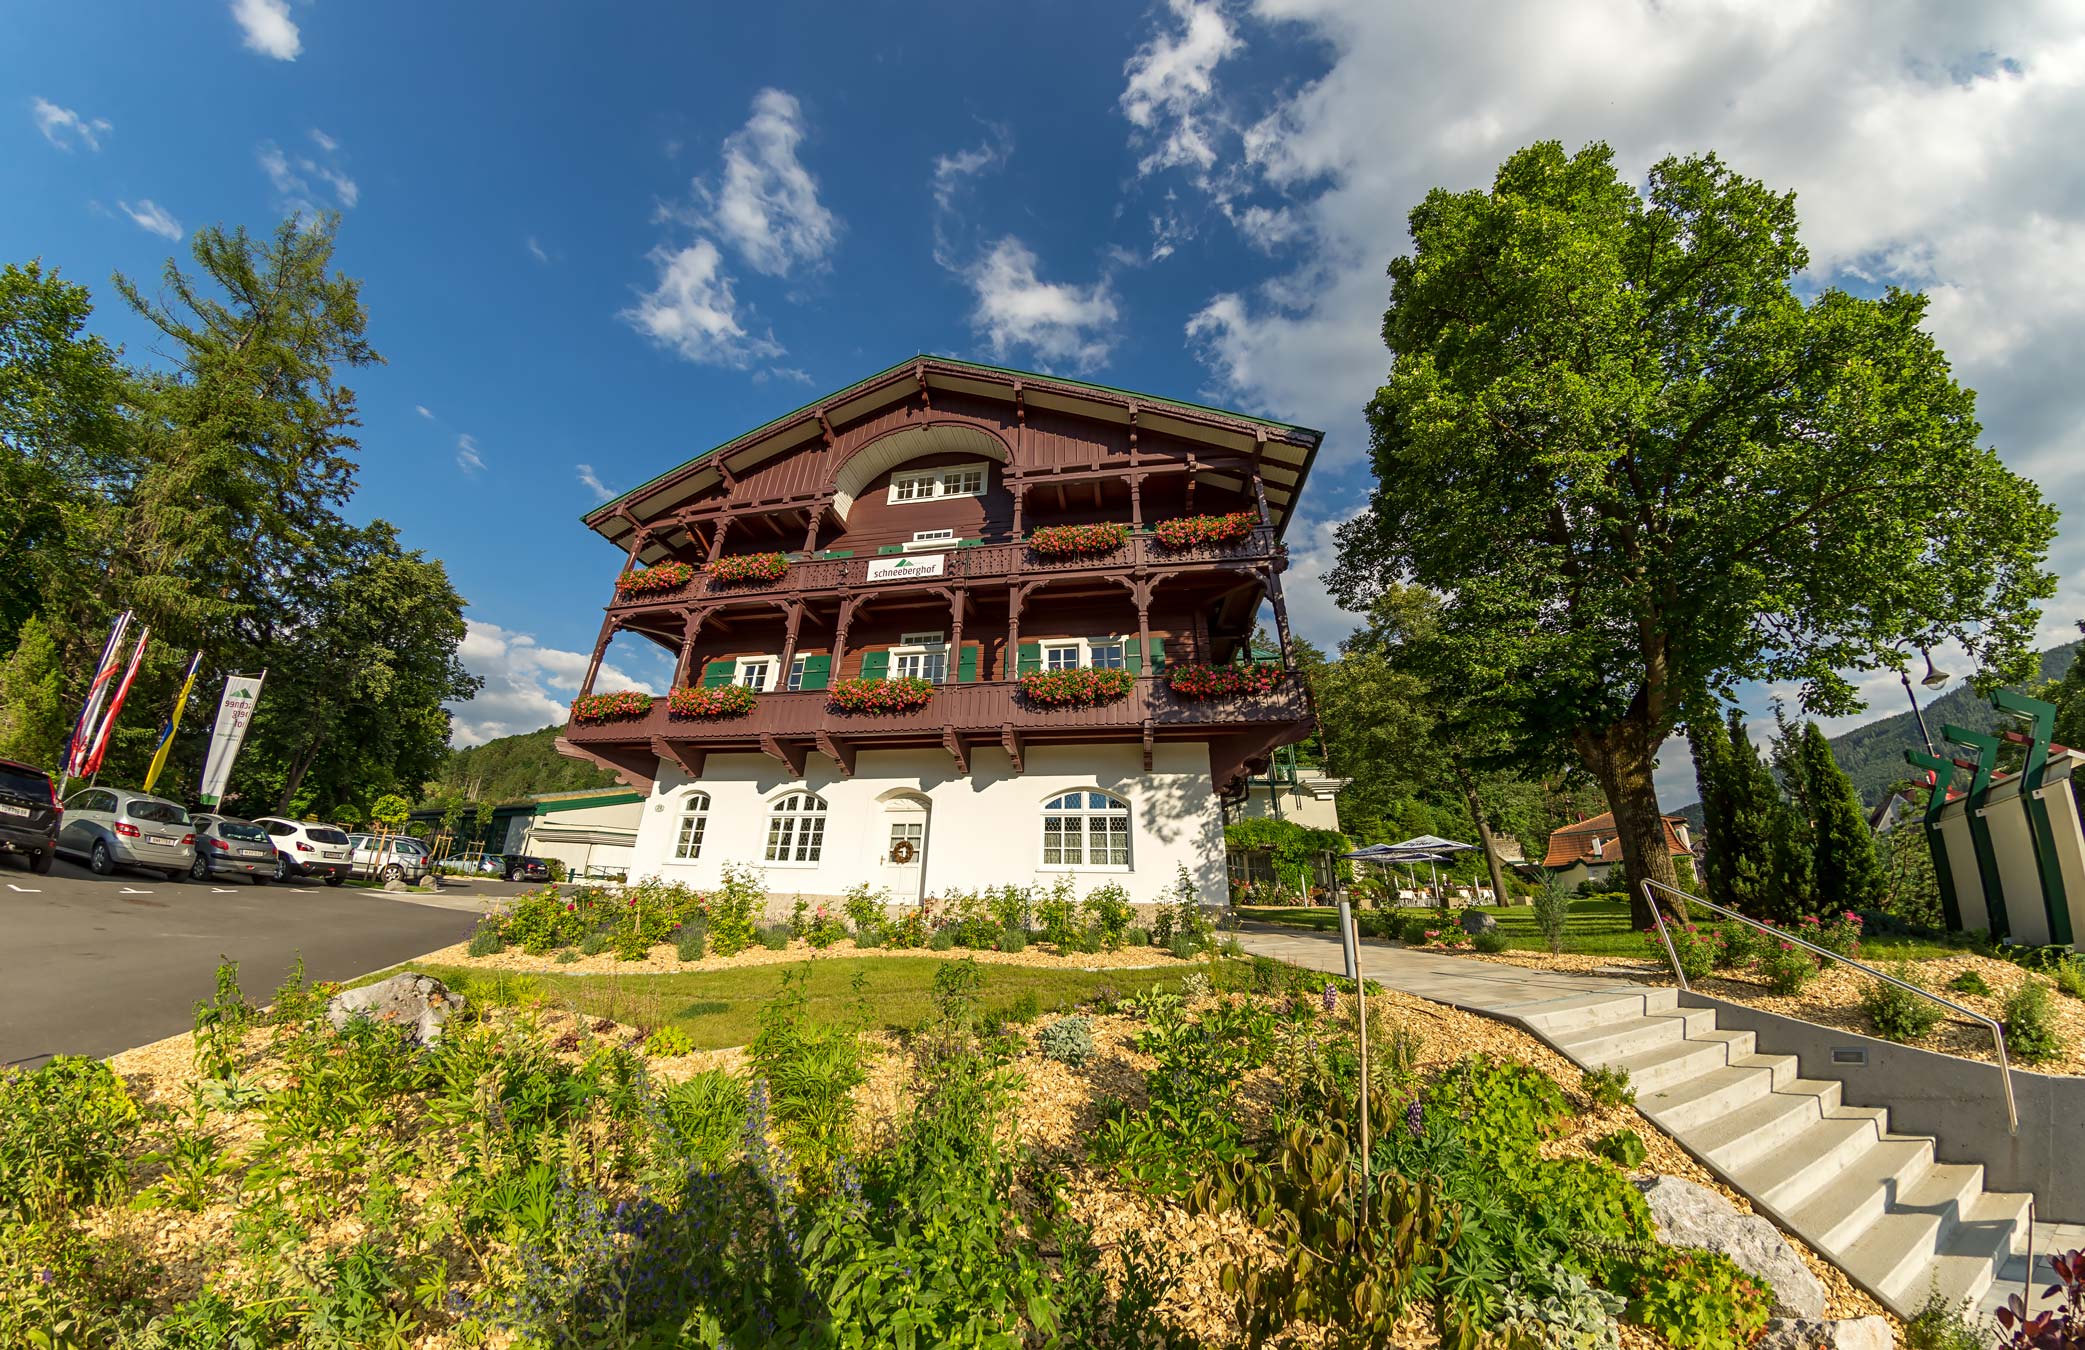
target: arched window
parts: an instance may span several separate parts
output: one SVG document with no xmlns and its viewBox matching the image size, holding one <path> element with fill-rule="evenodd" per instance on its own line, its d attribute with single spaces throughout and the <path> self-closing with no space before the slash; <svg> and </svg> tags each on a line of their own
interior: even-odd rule
<svg viewBox="0 0 2085 1350">
<path fill-rule="evenodd" d="M 1130 863 L 1129 809 L 1127 803 L 1109 794 L 1090 790 L 1066 792 L 1046 802 L 1043 809 L 1042 865 L 1047 868 L 1127 868 Z"/>
<path fill-rule="evenodd" d="M 711 802 L 706 793 L 692 792 L 683 800 L 674 857 L 678 860 L 694 860 L 699 858 Z"/>
<path fill-rule="evenodd" d="M 765 860 L 778 863 L 815 863 L 820 862 L 827 807 L 822 797 L 808 792 L 788 794 L 774 804 L 770 815 Z"/>
</svg>

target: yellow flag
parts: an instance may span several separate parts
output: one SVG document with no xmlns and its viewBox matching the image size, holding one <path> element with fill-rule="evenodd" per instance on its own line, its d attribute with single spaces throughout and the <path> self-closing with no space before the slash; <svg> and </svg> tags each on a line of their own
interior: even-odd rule
<svg viewBox="0 0 2085 1350">
<path fill-rule="evenodd" d="M 198 673 L 202 653 L 199 649 L 193 657 L 183 685 L 168 719 L 163 725 L 160 741 L 142 784 L 142 791 L 150 793 L 156 780 L 163 768 L 188 697 Z"/>
</svg>

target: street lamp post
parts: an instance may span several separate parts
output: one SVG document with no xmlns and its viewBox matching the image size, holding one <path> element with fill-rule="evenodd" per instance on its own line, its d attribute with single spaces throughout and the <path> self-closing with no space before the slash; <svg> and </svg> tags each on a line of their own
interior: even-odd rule
<svg viewBox="0 0 2085 1350">
<path fill-rule="evenodd" d="M 1936 754 L 1935 748 L 1907 672 L 1900 670 L 1900 678 L 1906 690 L 1923 741 L 1929 755 Z M 1919 682 L 1926 688 L 1936 690 L 1944 686 L 1952 677 L 1936 668 L 1928 651 L 1920 649 L 1926 663 L 1926 673 Z"/>
</svg>

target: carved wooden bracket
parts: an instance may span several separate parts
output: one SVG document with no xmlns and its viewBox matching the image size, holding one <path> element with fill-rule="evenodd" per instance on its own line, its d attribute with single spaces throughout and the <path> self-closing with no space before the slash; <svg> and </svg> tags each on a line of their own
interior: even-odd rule
<svg viewBox="0 0 2085 1350">
<path fill-rule="evenodd" d="M 961 734 L 954 727 L 944 727 L 942 737 L 943 745 L 951 755 L 959 771 L 967 775 L 970 771 L 969 748 Z"/>
<path fill-rule="evenodd" d="M 1012 762 L 1012 767 L 1017 775 L 1025 772 L 1023 760 L 1023 744 L 1019 733 L 1010 725 L 1002 725 L 1001 734 L 1001 743 Z"/>
<path fill-rule="evenodd" d="M 1152 772 L 1155 743 L 1155 726 L 1153 720 L 1146 718 L 1142 723 L 1142 761 L 1144 772 Z"/>
<path fill-rule="evenodd" d="M 675 763 L 692 779 L 700 779 L 705 763 L 708 751 L 698 746 L 674 743 L 662 737 L 650 737 L 650 746 L 655 755 Z"/>
<path fill-rule="evenodd" d="M 793 778 L 802 779 L 809 751 L 805 746 L 782 741 L 772 734 L 764 733 L 759 737 L 762 750 L 789 768 Z"/>
<path fill-rule="evenodd" d="M 843 777 L 851 779 L 854 775 L 856 752 L 852 743 L 838 740 L 827 732 L 822 730 L 816 733 L 816 745 L 818 750 L 836 764 Z"/>
</svg>

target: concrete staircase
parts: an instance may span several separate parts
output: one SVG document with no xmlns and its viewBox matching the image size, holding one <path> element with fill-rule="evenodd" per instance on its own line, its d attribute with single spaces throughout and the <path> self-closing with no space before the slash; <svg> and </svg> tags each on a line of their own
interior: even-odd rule
<svg viewBox="0 0 2085 1350">
<path fill-rule="evenodd" d="M 1845 1105 L 1840 1083 L 1799 1078 L 1795 1057 L 1757 1053 L 1753 1033 L 1719 1030 L 1713 1009 L 1680 1009 L 1676 989 L 1593 992 L 1514 1010 L 1516 1017 L 1582 1066 L 1627 1069 L 1640 1109 L 1775 1220 L 1799 1235 L 1900 1316 L 1915 1314 L 1935 1285 L 1956 1306 L 1982 1299 L 2028 1237 L 2029 1196 L 1986 1192 L 1982 1166 L 1937 1163 L 1932 1139 L 1892 1133 L 1885 1110 Z"/>
</svg>

